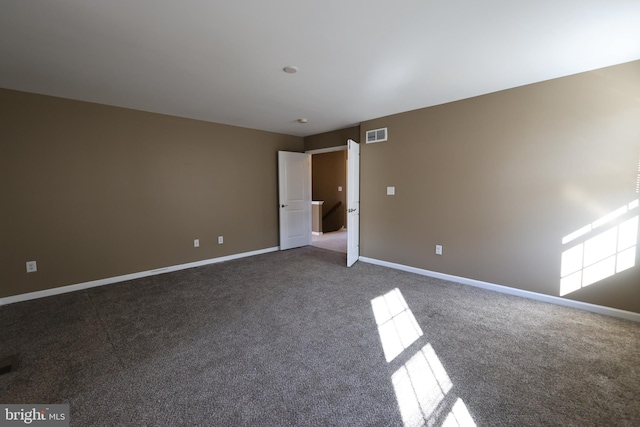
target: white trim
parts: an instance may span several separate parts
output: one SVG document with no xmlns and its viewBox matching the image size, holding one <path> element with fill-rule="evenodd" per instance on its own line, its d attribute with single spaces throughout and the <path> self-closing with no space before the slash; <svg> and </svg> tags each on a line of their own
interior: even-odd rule
<svg viewBox="0 0 640 427">
<path fill-rule="evenodd" d="M 441 279 L 490 290 L 503 293 L 559 305 L 625 319 L 637 322 L 640 322 L 640 313 L 632 312 L 599 305 L 592 304 L 568 299 L 534 292 L 514 288 L 482 281 L 437 272 L 371 258 L 360 256 L 359 260 L 368 263 L 408 272 Z"/>
<path fill-rule="evenodd" d="M 314 235 L 318 236 L 323 235 L 323 232 L 318 232 L 312 231 L 312 235 Z"/>
<path fill-rule="evenodd" d="M 6 297 L 0 299 L 0 306 L 8 304 L 40 298 L 101 286 L 145 277 L 207 265 L 272 252 L 278 251 L 280 247 L 272 247 L 259 250 L 235 254 L 178 265 L 171 266 L 145 271 L 118 276 L 107 278 L 49 289 Z"/>
<path fill-rule="evenodd" d="M 312 201 L 312 205 L 323 205 L 324 203 L 324 201 Z"/>
<path fill-rule="evenodd" d="M 345 146 L 339 146 L 327 148 L 310 150 L 305 151 L 305 153 L 310 154 L 319 154 L 326 153 L 330 152 L 343 151 L 347 150 L 347 145 L 343 145 Z"/>
</svg>

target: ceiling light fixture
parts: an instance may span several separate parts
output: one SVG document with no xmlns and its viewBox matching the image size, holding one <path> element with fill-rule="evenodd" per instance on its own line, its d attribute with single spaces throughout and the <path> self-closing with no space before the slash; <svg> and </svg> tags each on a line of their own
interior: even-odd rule
<svg viewBox="0 0 640 427">
<path fill-rule="evenodd" d="M 294 66 L 285 66 L 283 69 L 284 72 L 292 74 L 297 73 L 298 69 L 298 67 Z"/>
<path fill-rule="evenodd" d="M 298 119 L 299 124 L 300 123 L 305 124 L 309 121 L 308 120 L 307 118 L 302 118 Z"/>
</svg>

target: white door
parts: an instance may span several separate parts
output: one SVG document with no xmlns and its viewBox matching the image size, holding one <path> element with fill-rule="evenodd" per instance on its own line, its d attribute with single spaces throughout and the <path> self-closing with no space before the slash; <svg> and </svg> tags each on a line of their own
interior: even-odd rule
<svg viewBox="0 0 640 427">
<path fill-rule="evenodd" d="M 359 236 L 360 180 L 360 148 L 358 143 L 352 140 L 348 140 L 347 181 L 347 266 L 350 267 L 359 259 Z"/>
<path fill-rule="evenodd" d="M 279 151 L 278 156 L 279 178 L 279 210 L 280 232 L 280 249 L 283 250 L 312 244 L 311 243 L 311 154 Z"/>
</svg>

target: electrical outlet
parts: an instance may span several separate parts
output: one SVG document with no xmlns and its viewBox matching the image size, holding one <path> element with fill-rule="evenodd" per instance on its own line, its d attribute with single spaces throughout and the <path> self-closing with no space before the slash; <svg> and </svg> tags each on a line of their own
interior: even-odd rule
<svg viewBox="0 0 640 427">
<path fill-rule="evenodd" d="M 338 191 L 341 192 L 343 191 L 343 187 L 342 186 L 338 186 Z"/>
<path fill-rule="evenodd" d="M 393 186 L 388 186 L 387 189 L 387 195 L 395 195 L 395 187 Z"/>
<path fill-rule="evenodd" d="M 199 239 L 194 239 L 194 247 L 196 247 L 196 248 L 200 246 L 200 244 Z"/>
<path fill-rule="evenodd" d="M 218 236 L 218 244 L 223 244 L 224 240 L 223 236 Z"/>
<path fill-rule="evenodd" d="M 27 262 L 26 263 L 26 269 L 27 273 L 37 272 L 37 266 L 36 261 L 29 261 Z"/>
<path fill-rule="evenodd" d="M 442 245 L 436 245 L 435 248 L 435 253 L 438 255 L 442 255 L 443 251 L 443 249 Z"/>
</svg>

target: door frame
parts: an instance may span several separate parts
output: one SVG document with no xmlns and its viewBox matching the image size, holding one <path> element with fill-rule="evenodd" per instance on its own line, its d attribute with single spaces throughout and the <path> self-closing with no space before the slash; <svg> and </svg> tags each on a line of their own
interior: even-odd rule
<svg viewBox="0 0 640 427">
<path fill-rule="evenodd" d="M 314 154 L 319 154 L 340 151 L 348 151 L 348 142 L 344 145 L 338 146 L 319 149 L 307 150 L 304 152 L 307 154 L 313 155 Z M 349 235 L 349 229 L 347 226 L 347 239 Z M 348 174 L 348 170 L 346 170 L 346 174 Z M 348 167 L 348 161 L 347 163 L 347 169 Z M 357 184 L 360 184 L 359 180 Z M 358 237 L 360 237 L 359 234 Z"/>
</svg>

